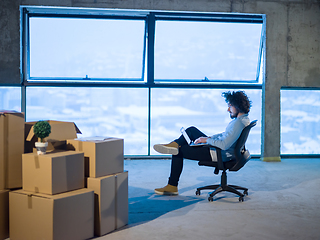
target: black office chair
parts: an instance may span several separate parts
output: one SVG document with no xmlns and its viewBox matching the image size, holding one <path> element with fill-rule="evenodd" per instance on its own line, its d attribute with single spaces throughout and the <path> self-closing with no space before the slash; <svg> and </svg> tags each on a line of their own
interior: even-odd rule
<svg viewBox="0 0 320 240">
<path fill-rule="evenodd" d="M 215 148 L 217 155 L 217 162 L 199 161 L 198 165 L 201 166 L 215 167 L 214 173 L 218 174 L 221 169 L 222 173 L 221 178 L 221 183 L 217 185 L 210 185 L 202 187 L 197 188 L 196 195 L 200 195 L 200 191 L 206 189 L 213 190 L 215 191 L 211 192 L 208 198 L 208 201 L 213 201 L 213 196 L 220 192 L 225 191 L 234 193 L 239 196 L 239 201 L 244 202 L 244 196 L 248 194 L 248 189 L 246 188 L 234 185 L 227 185 L 227 177 L 226 170 L 233 171 L 237 171 L 243 167 L 251 158 L 249 151 L 245 147 L 245 143 L 248 137 L 251 128 L 255 126 L 258 120 L 253 120 L 248 126 L 243 129 L 241 134 L 236 144 L 234 153 L 235 157 L 232 160 L 225 162 L 222 161 L 221 149 L 216 147 Z M 244 190 L 243 194 L 237 190 Z"/>
</svg>

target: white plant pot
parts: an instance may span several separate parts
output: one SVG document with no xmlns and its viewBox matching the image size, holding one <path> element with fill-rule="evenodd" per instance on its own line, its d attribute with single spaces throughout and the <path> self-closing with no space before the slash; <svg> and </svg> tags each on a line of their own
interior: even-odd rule
<svg viewBox="0 0 320 240">
<path fill-rule="evenodd" d="M 37 154 L 40 155 L 46 154 L 46 150 L 48 145 L 48 142 L 35 142 L 35 146 L 37 150 Z"/>
</svg>

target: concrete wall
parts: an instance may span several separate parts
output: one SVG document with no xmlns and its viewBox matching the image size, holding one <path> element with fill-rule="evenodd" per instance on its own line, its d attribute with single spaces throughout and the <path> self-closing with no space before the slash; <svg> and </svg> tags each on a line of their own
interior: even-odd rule
<svg viewBox="0 0 320 240">
<path fill-rule="evenodd" d="M 0 5 L 0 84 L 20 84 L 20 44 L 19 5 L 35 5 L 81 7 L 137 9 L 158 10 L 225 12 L 258 13 L 266 14 L 266 60 L 265 79 L 263 84 L 262 125 L 262 159 L 266 161 L 280 161 L 280 87 L 320 87 L 320 0 L 314 0 L 1 0 Z"/>
</svg>

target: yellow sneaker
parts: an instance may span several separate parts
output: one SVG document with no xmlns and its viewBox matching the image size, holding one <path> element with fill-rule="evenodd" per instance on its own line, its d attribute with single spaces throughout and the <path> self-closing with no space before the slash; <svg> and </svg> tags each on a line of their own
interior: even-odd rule
<svg viewBox="0 0 320 240">
<path fill-rule="evenodd" d="M 173 186 L 169 184 L 164 187 L 162 188 L 157 188 L 154 190 L 156 194 L 163 195 L 178 195 L 178 188 L 175 186 Z"/>
<path fill-rule="evenodd" d="M 165 154 L 177 155 L 179 151 L 178 149 L 179 147 L 178 143 L 177 143 L 173 141 L 174 142 L 172 142 L 168 144 L 156 144 L 153 146 L 154 150 L 160 153 Z"/>
</svg>

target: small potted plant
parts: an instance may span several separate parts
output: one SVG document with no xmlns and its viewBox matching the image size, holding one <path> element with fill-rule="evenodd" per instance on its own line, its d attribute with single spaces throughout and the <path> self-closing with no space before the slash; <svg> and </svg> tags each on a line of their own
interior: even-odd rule
<svg viewBox="0 0 320 240">
<path fill-rule="evenodd" d="M 35 143 L 35 147 L 37 148 L 37 154 L 40 155 L 44 154 L 46 153 L 46 149 L 48 145 L 48 142 L 45 142 L 44 139 L 45 138 L 49 136 L 51 132 L 51 128 L 50 124 L 46 121 L 41 121 L 43 120 L 36 122 L 33 127 L 33 131 L 34 133 L 38 138 L 38 142 Z"/>
</svg>

